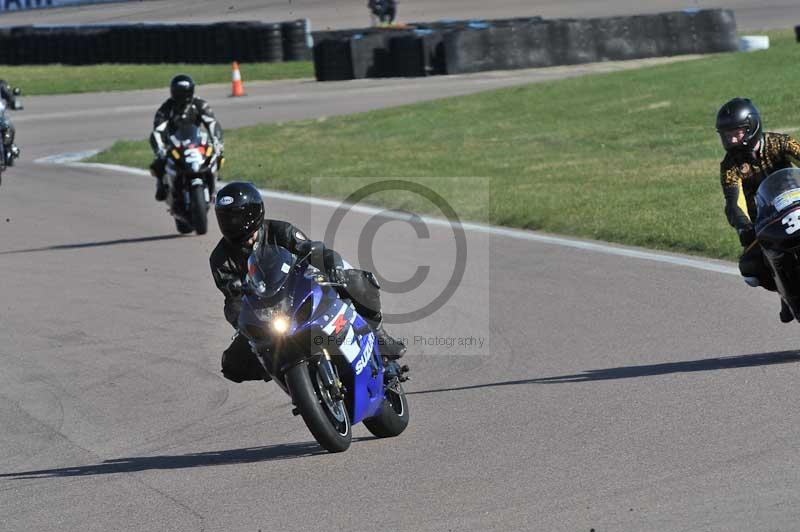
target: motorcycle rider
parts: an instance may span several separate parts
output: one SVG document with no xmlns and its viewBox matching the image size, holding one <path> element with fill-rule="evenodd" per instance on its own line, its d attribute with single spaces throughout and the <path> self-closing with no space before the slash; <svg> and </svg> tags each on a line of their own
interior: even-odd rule
<svg viewBox="0 0 800 532">
<path fill-rule="evenodd" d="M 368 7 L 376 18 L 380 21 L 381 25 L 389 25 L 393 23 L 396 17 L 396 0 L 368 0 Z"/>
<path fill-rule="evenodd" d="M 204 125 L 211 136 L 214 149 L 219 153 L 222 161 L 223 145 L 223 131 L 208 103 L 204 100 L 194 97 L 195 83 L 189 75 L 180 74 L 173 77 L 170 83 L 170 89 L 171 97 L 162 104 L 157 111 L 154 118 L 154 128 L 150 137 L 150 141 L 155 157 L 150 167 L 152 175 L 157 179 L 155 197 L 156 201 L 164 201 L 166 197 L 166 188 L 163 181 L 166 166 L 167 152 L 166 144 L 171 128 L 176 124 L 182 121 L 188 121 L 198 126 Z"/>
<path fill-rule="evenodd" d="M 21 153 L 19 148 L 14 144 L 15 136 L 15 127 L 6 115 L 0 121 L 0 130 L 3 136 L 2 139 L 5 149 L 6 166 L 13 166 L 15 159 L 19 157 Z M 16 96 L 20 93 L 19 89 L 12 89 L 6 80 L 0 79 L 0 98 L 5 101 L 8 109 L 17 110 L 21 110 L 22 106 L 17 104 Z"/>
<path fill-rule="evenodd" d="M 311 243 L 302 231 L 288 222 L 266 219 L 263 201 L 258 189 L 251 183 L 241 182 L 231 182 L 218 191 L 215 207 L 216 216 L 223 236 L 210 256 L 210 265 L 215 284 L 225 297 L 224 312 L 227 321 L 236 328 L 241 306 L 242 284 L 247 273 L 248 257 L 254 248 L 265 245 L 277 245 L 285 248 L 295 255 L 305 255 Z M 382 326 L 379 286 L 372 273 L 361 270 L 345 269 L 341 256 L 317 241 L 315 245 L 323 246 L 322 263 L 312 265 L 326 273 L 332 282 L 344 284 L 339 290 L 341 296 L 351 300 L 359 313 L 371 327 L 381 348 L 381 352 L 387 360 L 398 360 L 406 351 L 405 345 L 388 334 Z M 250 380 L 269 380 L 269 377 L 251 350 L 245 335 L 237 334 L 222 356 L 222 372 L 225 377 L 235 382 Z"/>
<path fill-rule="evenodd" d="M 736 229 L 743 251 L 739 261 L 740 272 L 749 286 L 760 286 L 771 291 L 776 291 L 775 283 L 757 240 L 753 224 L 756 217 L 756 194 L 758 187 L 765 178 L 775 171 L 800 165 L 800 142 L 788 135 L 763 131 L 761 115 L 750 99 L 737 97 L 727 102 L 719 109 L 716 120 L 716 128 L 726 153 L 721 165 L 721 183 L 725 200 L 725 212 L 730 225 Z M 781 299 L 780 320 L 785 323 L 793 321 L 794 317 L 785 302 Z"/>
</svg>

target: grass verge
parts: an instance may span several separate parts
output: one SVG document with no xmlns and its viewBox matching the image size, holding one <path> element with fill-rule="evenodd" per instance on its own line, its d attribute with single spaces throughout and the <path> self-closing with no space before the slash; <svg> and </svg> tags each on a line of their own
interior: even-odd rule
<svg viewBox="0 0 800 532">
<path fill-rule="evenodd" d="M 722 153 L 714 128 L 715 113 L 722 103 L 733 96 L 750 96 L 760 107 L 768 130 L 792 130 L 800 125 L 800 101 L 798 97 L 800 48 L 789 31 L 770 32 L 772 48 L 762 52 L 729 54 L 632 71 L 605 74 L 525 86 L 324 120 L 254 126 L 226 132 L 228 164 L 223 174 L 251 180 L 265 187 L 340 198 L 351 192 L 350 180 L 324 179 L 311 181 L 312 177 L 414 177 L 448 191 L 447 198 L 463 219 L 591 238 L 620 243 L 732 259 L 740 252 L 737 240 L 724 215 L 718 168 Z M 92 160 L 145 167 L 152 157 L 145 142 L 119 142 Z M 436 212 L 427 202 L 393 195 L 371 197 L 372 203 Z M 491 198 L 470 193 L 468 176 L 491 178 Z"/>
<path fill-rule="evenodd" d="M 176 73 L 183 72 L 190 74 L 198 84 L 231 82 L 231 66 L 227 64 L 160 64 L 148 65 L 104 64 L 87 66 L 48 65 L 34 66 L 2 66 L 2 77 L 12 85 L 21 87 L 25 95 L 43 95 L 162 88 L 168 85 L 170 80 Z M 313 77 L 313 64 L 309 62 L 284 62 L 282 63 L 257 63 L 240 65 L 244 79 L 250 81 L 307 78 Z"/>
</svg>

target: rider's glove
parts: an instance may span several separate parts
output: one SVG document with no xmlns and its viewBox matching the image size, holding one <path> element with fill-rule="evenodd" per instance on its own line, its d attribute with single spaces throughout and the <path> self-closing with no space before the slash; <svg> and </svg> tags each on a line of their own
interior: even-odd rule
<svg viewBox="0 0 800 532">
<path fill-rule="evenodd" d="M 166 159 L 167 155 L 167 153 L 166 149 L 162 148 L 160 148 L 157 153 L 157 155 L 156 155 L 158 159 Z"/>
<path fill-rule="evenodd" d="M 329 269 L 328 273 L 328 277 L 331 282 L 344 285 L 347 283 L 347 278 L 344 271 L 341 267 L 334 267 Z"/>
<path fill-rule="evenodd" d="M 741 245 L 746 248 L 756 241 L 756 235 L 754 230 L 752 226 L 750 226 L 745 228 L 739 229 L 737 231 Z"/>
<path fill-rule="evenodd" d="M 241 280 L 235 279 L 227 283 L 226 288 L 227 292 L 232 296 L 237 297 L 243 294 L 243 285 Z"/>
</svg>

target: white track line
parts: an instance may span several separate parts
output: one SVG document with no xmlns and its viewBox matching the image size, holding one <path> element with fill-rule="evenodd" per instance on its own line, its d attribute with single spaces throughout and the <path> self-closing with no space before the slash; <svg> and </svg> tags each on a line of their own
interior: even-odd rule
<svg viewBox="0 0 800 532">
<path fill-rule="evenodd" d="M 635 248 L 609 245 L 596 242 L 547 235 L 531 231 L 467 222 L 459 223 L 465 231 L 469 231 L 558 246 L 679 266 L 730 275 L 741 276 L 737 266 L 729 263 L 673 254 L 656 253 Z M 362 205 L 347 205 L 339 201 L 261 189 L 262 196 L 278 200 L 334 208 L 344 207 L 351 211 L 374 216 L 376 215 L 406 221 L 412 219 L 410 214 L 392 210 Z M 141 169 L 117 165 L 93 163 L 82 163 L 77 161 L 92 155 L 97 152 L 81 152 L 54 156 L 36 160 L 37 163 L 54 164 L 63 164 L 71 167 L 90 169 L 101 169 L 138 175 L 149 176 L 149 172 Z M 451 227 L 451 223 L 447 220 L 433 217 L 421 216 L 423 222 L 430 225 Z"/>
</svg>

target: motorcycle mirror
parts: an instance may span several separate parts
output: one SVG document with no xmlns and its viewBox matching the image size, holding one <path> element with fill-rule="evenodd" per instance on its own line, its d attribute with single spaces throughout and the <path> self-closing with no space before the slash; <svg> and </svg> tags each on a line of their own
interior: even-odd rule
<svg viewBox="0 0 800 532">
<path fill-rule="evenodd" d="M 324 248 L 323 242 L 313 241 L 302 243 L 302 250 L 303 254 L 298 261 L 298 263 L 308 259 L 312 263 L 320 264 L 324 261 L 322 255 Z"/>
</svg>

